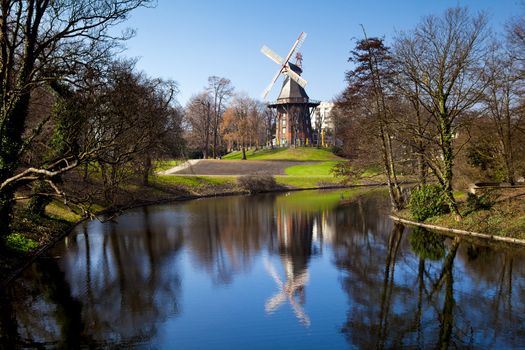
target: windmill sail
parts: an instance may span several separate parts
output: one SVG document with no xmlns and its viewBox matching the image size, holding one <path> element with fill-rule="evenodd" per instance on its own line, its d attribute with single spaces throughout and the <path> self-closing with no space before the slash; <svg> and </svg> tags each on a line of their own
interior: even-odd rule
<svg viewBox="0 0 525 350">
<path fill-rule="evenodd" d="M 268 87 L 264 90 L 263 95 L 263 99 L 266 99 L 273 86 L 281 73 L 286 75 L 299 84 L 299 85 L 304 88 L 308 82 L 303 78 L 290 67 L 289 61 L 292 56 L 297 49 L 303 44 L 307 34 L 304 32 L 302 32 L 294 43 L 292 47 L 284 60 L 276 53 L 266 46 L 261 47 L 261 52 L 266 56 L 279 65 L 281 66 L 271 81 Z"/>
</svg>

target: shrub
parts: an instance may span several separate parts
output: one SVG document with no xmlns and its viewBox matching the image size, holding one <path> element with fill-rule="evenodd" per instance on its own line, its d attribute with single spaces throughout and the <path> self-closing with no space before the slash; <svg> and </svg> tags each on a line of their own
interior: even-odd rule
<svg viewBox="0 0 525 350">
<path fill-rule="evenodd" d="M 447 205 L 445 194 L 439 186 L 431 184 L 429 185 L 424 185 L 412 191 L 409 203 L 410 212 L 413 218 L 418 221 L 423 221 L 431 217 L 441 215 L 447 213 L 449 209 Z"/>
<path fill-rule="evenodd" d="M 466 202 L 466 206 L 467 214 L 478 210 L 488 210 L 492 208 L 498 198 L 498 194 L 494 191 L 487 191 L 478 196 L 478 195 L 472 193 L 468 193 Z"/>
<path fill-rule="evenodd" d="M 277 184 L 274 177 L 270 175 L 247 175 L 239 177 L 237 181 L 240 187 L 246 190 L 250 193 L 258 193 L 271 191 L 281 188 Z"/>
<path fill-rule="evenodd" d="M 24 237 L 24 236 L 19 233 L 11 233 L 7 238 L 7 246 L 11 249 L 20 252 L 29 252 L 33 250 L 37 247 L 38 247 L 38 243 L 35 241 L 29 238 Z"/>
</svg>

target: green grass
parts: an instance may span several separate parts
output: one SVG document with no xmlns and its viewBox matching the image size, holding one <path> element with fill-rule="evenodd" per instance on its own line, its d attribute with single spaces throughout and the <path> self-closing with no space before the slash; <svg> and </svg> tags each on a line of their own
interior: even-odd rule
<svg viewBox="0 0 525 350">
<path fill-rule="evenodd" d="M 454 191 L 453 194 L 456 200 L 461 201 L 462 201 L 466 200 L 467 196 L 467 193 L 463 191 Z"/>
<path fill-rule="evenodd" d="M 236 176 L 192 176 L 170 175 L 158 175 L 153 177 L 151 181 L 155 183 L 172 186 L 177 186 L 186 188 L 191 189 L 195 189 L 199 188 L 203 186 L 213 186 L 230 185 L 236 183 Z"/>
<path fill-rule="evenodd" d="M 46 214 L 52 217 L 64 220 L 70 222 L 75 222 L 81 219 L 82 217 L 76 213 L 70 210 L 67 206 L 60 202 L 54 201 L 46 206 Z"/>
<path fill-rule="evenodd" d="M 156 171 L 164 171 L 168 170 L 185 162 L 187 160 L 181 159 L 173 159 L 169 160 L 160 160 L 156 161 L 154 165 Z"/>
<path fill-rule="evenodd" d="M 7 247 L 12 250 L 23 253 L 27 253 L 37 248 L 39 244 L 35 240 L 26 237 L 19 233 L 11 233 L 7 238 Z"/>
<path fill-rule="evenodd" d="M 285 173 L 288 175 L 303 176 L 330 176 L 332 175 L 331 171 L 334 166 L 340 162 L 338 161 L 329 161 L 313 164 L 309 164 L 292 166 L 285 169 Z"/>
<path fill-rule="evenodd" d="M 379 165 L 374 165 L 369 167 L 360 175 L 363 177 L 371 177 L 381 175 L 383 174 L 383 171 Z"/>
<path fill-rule="evenodd" d="M 462 217 L 460 221 L 457 221 L 455 215 L 451 213 L 429 218 L 423 222 L 444 227 L 460 229 L 470 231 L 483 233 L 491 235 L 525 239 L 525 202 L 519 197 L 514 199 L 501 201 L 496 203 L 489 209 L 480 209 L 473 211 L 469 208 L 467 202 L 460 202 L 459 207 Z M 408 211 L 403 211 L 402 216 L 411 219 Z"/>
<path fill-rule="evenodd" d="M 250 150 L 246 152 L 247 158 L 249 160 L 286 160 L 309 161 L 328 161 L 343 160 L 342 158 L 337 156 L 330 151 L 331 150 L 326 148 L 304 147 L 299 147 L 295 148 L 286 148 L 264 149 L 256 151 Z M 242 151 L 235 151 L 226 155 L 221 159 L 234 160 L 240 160 L 242 157 Z"/>
</svg>

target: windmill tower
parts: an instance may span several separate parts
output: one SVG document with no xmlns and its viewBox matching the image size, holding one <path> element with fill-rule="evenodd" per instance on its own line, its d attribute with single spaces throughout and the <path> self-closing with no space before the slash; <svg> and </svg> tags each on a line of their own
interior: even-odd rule
<svg viewBox="0 0 525 350">
<path fill-rule="evenodd" d="M 280 67 L 262 96 L 265 99 L 280 75 L 283 74 L 285 78 L 278 96 L 277 100 L 268 104 L 268 108 L 276 109 L 276 141 L 277 145 L 286 146 L 301 146 L 313 144 L 313 131 L 310 118 L 312 111 L 321 103 L 318 101 L 311 100 L 304 89 L 307 83 L 305 79 L 301 77 L 302 71 L 302 55 L 297 52 L 295 65 L 289 61 L 304 41 L 306 37 L 306 33 L 302 32 L 292 47 L 285 59 L 283 59 L 277 54 L 267 47 L 263 45 L 261 52 L 280 66 Z"/>
</svg>

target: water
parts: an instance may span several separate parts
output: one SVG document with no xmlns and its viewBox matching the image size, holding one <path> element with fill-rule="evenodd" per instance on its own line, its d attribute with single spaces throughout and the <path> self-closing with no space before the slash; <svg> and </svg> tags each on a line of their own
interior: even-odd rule
<svg viewBox="0 0 525 350">
<path fill-rule="evenodd" d="M 426 348 L 445 347 L 516 348 L 525 345 L 525 258 L 517 248 L 483 246 L 418 230 L 410 231 L 388 220 L 385 193 L 377 190 L 367 193 L 340 190 L 216 198 L 130 210 L 113 222 L 89 222 L 77 227 L 73 233 L 30 267 L 9 288 L 0 302 L 0 348 L 267 349 Z"/>
</svg>

